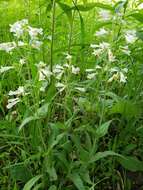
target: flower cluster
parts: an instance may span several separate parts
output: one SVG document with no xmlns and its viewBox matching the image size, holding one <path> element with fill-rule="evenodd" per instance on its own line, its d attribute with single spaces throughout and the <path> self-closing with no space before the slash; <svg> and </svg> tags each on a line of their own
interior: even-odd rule
<svg viewBox="0 0 143 190">
<path fill-rule="evenodd" d="M 16 41 L 3 43 L 0 43 L 0 50 L 6 51 L 7 53 L 11 53 L 14 49 L 18 47 L 29 46 L 35 49 L 37 49 L 39 50 L 42 44 L 42 40 L 41 42 L 38 37 L 41 35 L 43 35 L 43 29 L 41 28 L 36 28 L 29 26 L 28 21 L 27 19 L 23 19 L 23 20 L 15 22 L 14 24 L 10 24 L 10 32 L 16 37 Z"/>
</svg>

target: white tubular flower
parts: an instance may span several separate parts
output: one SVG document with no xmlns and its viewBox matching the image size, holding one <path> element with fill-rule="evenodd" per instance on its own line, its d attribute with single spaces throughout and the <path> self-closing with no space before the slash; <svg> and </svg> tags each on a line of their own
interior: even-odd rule
<svg viewBox="0 0 143 190">
<path fill-rule="evenodd" d="M 41 46 L 42 46 L 43 42 L 38 40 L 34 40 L 30 41 L 31 48 L 32 47 L 35 49 L 40 50 Z"/>
<path fill-rule="evenodd" d="M 75 87 L 75 90 L 77 90 L 84 93 L 85 91 L 86 93 L 86 89 L 81 87 Z"/>
<path fill-rule="evenodd" d="M 28 26 L 28 32 L 32 40 L 33 39 L 37 39 L 38 35 L 43 35 L 43 29 L 41 28 L 34 28 L 30 26 Z"/>
<path fill-rule="evenodd" d="M 4 73 L 14 68 L 13 66 L 3 66 L 5 67 L 1 66 L 0 70 L 0 74 Z"/>
<path fill-rule="evenodd" d="M 119 73 L 114 73 L 116 74 L 112 74 L 114 75 L 110 78 L 109 79 L 107 82 L 110 83 L 115 80 L 116 82 L 119 78 Z"/>
<path fill-rule="evenodd" d="M 120 74 L 120 82 L 122 83 L 126 83 L 127 81 L 127 76 L 124 75 L 123 72 L 118 73 Z"/>
<path fill-rule="evenodd" d="M 143 9 L 143 3 L 142 3 L 138 5 L 138 9 Z"/>
<path fill-rule="evenodd" d="M 105 35 L 108 34 L 108 31 L 103 28 L 102 28 L 94 34 L 96 35 L 94 36 L 101 37 Z"/>
<path fill-rule="evenodd" d="M 19 102 L 20 102 L 20 99 L 18 98 L 11 98 L 13 99 L 8 99 L 8 103 L 6 107 L 8 108 L 6 109 L 10 109 L 14 106 Z"/>
<path fill-rule="evenodd" d="M 103 42 L 98 45 L 94 44 L 92 44 L 90 46 L 92 49 L 93 47 L 93 53 L 92 54 L 96 56 L 98 56 L 102 54 L 102 53 L 110 48 L 110 44 L 106 42 Z"/>
<path fill-rule="evenodd" d="M 14 33 L 14 36 L 18 38 L 22 37 L 25 31 L 27 26 L 28 26 L 28 20 L 27 19 L 23 19 L 23 20 L 15 22 L 14 24 L 10 25 L 10 32 Z"/>
<path fill-rule="evenodd" d="M 100 46 L 96 44 L 91 44 L 90 47 L 94 49 L 94 48 L 98 48 Z"/>
<path fill-rule="evenodd" d="M 64 67 L 63 67 L 60 65 L 55 65 L 53 69 L 53 73 L 55 74 L 55 78 L 59 80 L 61 79 L 63 74 L 64 74 Z"/>
<path fill-rule="evenodd" d="M 121 51 L 125 54 L 129 56 L 131 53 L 131 51 L 130 51 L 128 46 L 121 46 Z"/>
<path fill-rule="evenodd" d="M 108 51 L 108 58 L 109 62 L 115 62 L 116 61 L 116 57 L 115 57 L 110 49 Z"/>
<path fill-rule="evenodd" d="M 8 94 L 10 96 L 12 96 L 17 95 L 15 96 L 19 95 L 18 96 L 26 94 L 25 93 L 25 91 L 23 86 L 19 86 L 19 88 L 18 89 L 14 91 L 10 90 Z"/>
<path fill-rule="evenodd" d="M 101 10 L 99 13 L 99 16 L 101 20 L 107 21 L 111 19 L 111 15 L 109 11 L 105 10 Z"/>
<path fill-rule="evenodd" d="M 52 72 L 51 72 L 49 67 L 42 61 L 40 61 L 38 65 L 37 63 L 36 65 L 38 69 L 39 77 L 39 81 L 41 81 L 45 80 L 50 79 L 50 78 L 52 74 Z"/>
<path fill-rule="evenodd" d="M 87 79 L 91 79 L 89 80 L 94 79 L 95 79 L 96 75 L 96 73 L 88 73 L 87 78 Z"/>
<path fill-rule="evenodd" d="M 72 56 L 71 55 L 67 53 L 66 55 L 66 59 L 69 60 L 73 59 L 72 58 Z"/>
<path fill-rule="evenodd" d="M 43 81 L 42 84 L 41 88 L 40 86 L 40 91 L 43 92 L 45 92 L 47 85 L 48 87 L 48 82 L 47 81 Z"/>
<path fill-rule="evenodd" d="M 21 64 L 22 65 L 26 64 L 26 60 L 22 58 L 19 60 L 20 65 Z"/>
<path fill-rule="evenodd" d="M 46 79 L 50 79 L 50 78 L 52 74 L 52 73 L 49 68 L 50 67 L 46 67 L 39 70 L 39 81 L 46 80 Z"/>
<path fill-rule="evenodd" d="M 56 73 L 60 73 L 65 69 L 60 65 L 55 65 L 53 69 L 53 73 L 58 74 Z"/>
<path fill-rule="evenodd" d="M 55 87 L 60 91 L 58 92 L 62 92 L 64 90 L 66 86 L 62 83 L 59 82 L 55 84 Z"/>
<path fill-rule="evenodd" d="M 114 73 L 111 78 L 109 78 L 108 82 L 112 82 L 113 80 L 117 81 L 117 80 L 121 83 L 126 83 L 127 81 L 127 75 L 126 77 L 124 73 L 127 73 L 128 71 L 128 69 L 127 68 L 121 69 L 117 67 L 114 68 L 113 68 L 109 71 L 112 73 Z"/>
<path fill-rule="evenodd" d="M 35 49 L 40 50 L 41 46 L 43 43 L 42 42 L 38 40 L 33 40 L 35 41 L 30 41 L 30 43 L 31 47 Z"/>
<path fill-rule="evenodd" d="M 70 69 L 72 69 L 72 73 L 76 75 L 79 74 L 80 70 L 80 68 L 78 67 L 74 67 L 72 64 L 72 68 Z"/>
<path fill-rule="evenodd" d="M 125 39 L 128 44 L 132 44 L 133 43 L 137 40 L 136 31 L 134 30 L 128 30 L 125 34 Z"/>
<path fill-rule="evenodd" d="M 8 53 L 12 51 L 12 50 L 16 48 L 16 43 L 14 42 L 7 42 L 5 43 L 1 43 L 0 46 L 0 50 L 6 51 Z"/>
<path fill-rule="evenodd" d="M 21 47 L 25 46 L 26 44 L 22 41 L 18 41 L 18 46 Z"/>
</svg>

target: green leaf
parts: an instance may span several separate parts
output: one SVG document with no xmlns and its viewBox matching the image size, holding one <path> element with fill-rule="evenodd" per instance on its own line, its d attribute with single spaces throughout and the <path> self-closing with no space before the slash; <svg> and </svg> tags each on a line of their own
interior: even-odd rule
<svg viewBox="0 0 143 190">
<path fill-rule="evenodd" d="M 67 16 L 70 23 L 71 25 L 72 21 L 72 10 L 70 6 L 66 4 L 59 2 L 57 2 L 60 7 L 64 12 Z"/>
<path fill-rule="evenodd" d="M 16 164 L 12 166 L 9 166 L 11 167 L 7 169 L 10 171 L 10 175 L 12 179 L 16 181 L 20 181 L 24 183 L 28 181 L 32 176 L 29 170 L 28 171 L 28 167 L 27 167 L 22 164 Z"/>
<path fill-rule="evenodd" d="M 126 169 L 134 172 L 139 171 L 143 171 L 143 161 L 139 161 L 136 157 L 127 156 L 123 158 L 120 158 L 118 159 L 121 165 Z"/>
<path fill-rule="evenodd" d="M 19 131 L 18 129 L 19 133 L 23 127 L 30 122 L 33 121 L 44 118 L 47 116 L 49 105 L 49 103 L 47 103 L 45 104 L 37 110 L 35 114 L 32 116 L 30 116 L 24 119 L 19 127 Z"/>
<path fill-rule="evenodd" d="M 44 104 L 42 107 L 39 108 L 35 114 L 35 117 L 44 118 L 47 116 L 49 105 L 49 103 Z"/>
<path fill-rule="evenodd" d="M 24 126 L 30 122 L 38 119 L 38 118 L 34 116 L 30 116 L 24 119 L 19 127 L 18 131 L 20 132 Z"/>
<path fill-rule="evenodd" d="M 84 4 L 78 4 L 77 6 L 78 10 L 83 11 L 88 11 L 96 7 L 109 10 L 112 11 L 114 10 L 113 7 L 107 4 L 99 3 L 85 3 L 87 4 L 82 5 Z M 74 7 L 72 7 L 72 9 L 77 9 Z"/>
<path fill-rule="evenodd" d="M 106 157 L 111 156 L 123 157 L 123 156 L 119 154 L 114 152 L 115 151 L 103 151 L 105 152 L 99 152 L 94 155 L 94 157 L 93 155 L 89 161 L 89 163 L 92 163 L 97 161 L 101 159 Z"/>
<path fill-rule="evenodd" d="M 143 12 L 134 12 L 136 13 L 129 14 L 128 17 L 132 17 L 138 21 L 141 22 L 143 22 Z"/>
<path fill-rule="evenodd" d="M 140 107 L 132 102 L 127 100 L 121 100 L 121 101 L 117 103 L 112 107 L 110 113 L 108 114 L 118 113 L 122 114 L 126 119 L 129 119 L 140 115 L 140 111 L 141 111 Z"/>
<path fill-rule="evenodd" d="M 77 172 L 74 173 L 69 176 L 69 177 L 77 188 L 79 190 L 85 190 L 85 187 L 82 180 L 80 176 Z"/>
<path fill-rule="evenodd" d="M 38 175 L 34 177 L 27 182 L 24 187 L 23 190 L 31 190 L 31 189 L 35 184 L 42 176 L 43 175 Z"/>
<path fill-rule="evenodd" d="M 96 131 L 96 135 L 99 139 L 100 138 L 104 136 L 108 133 L 108 129 L 111 123 L 111 121 L 109 121 L 105 123 L 98 127 Z"/>
<path fill-rule="evenodd" d="M 50 186 L 51 187 L 47 190 L 57 190 L 57 187 L 54 185 Z"/>
<path fill-rule="evenodd" d="M 51 149 L 58 144 L 60 140 L 64 137 L 66 133 L 63 133 L 59 134 L 53 142 L 52 142 L 50 147 Z"/>
</svg>

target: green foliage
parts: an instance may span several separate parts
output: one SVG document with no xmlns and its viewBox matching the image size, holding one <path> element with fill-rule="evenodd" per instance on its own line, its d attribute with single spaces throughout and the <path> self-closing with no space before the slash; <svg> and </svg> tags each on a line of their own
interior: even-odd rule
<svg viewBox="0 0 143 190">
<path fill-rule="evenodd" d="M 140 8 L 142 1 L 114 1 L 110 4 L 106 1 L 76 0 L 25 0 L 0 1 L 0 12 L 1 16 L 0 29 L 0 144 L 1 158 L 0 185 L 1 189 L 16 190 L 83 190 L 116 189 L 121 190 L 142 189 L 143 185 L 138 178 L 143 177 L 143 87 L 142 75 L 143 71 L 142 61 L 143 55 L 143 32 L 142 28 L 143 12 Z"/>
</svg>

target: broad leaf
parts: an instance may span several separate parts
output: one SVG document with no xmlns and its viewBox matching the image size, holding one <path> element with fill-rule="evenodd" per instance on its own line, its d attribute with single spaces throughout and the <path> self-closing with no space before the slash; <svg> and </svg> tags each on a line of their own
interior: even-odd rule
<svg viewBox="0 0 143 190">
<path fill-rule="evenodd" d="M 119 160 L 120 164 L 126 169 L 134 172 L 139 171 L 143 171 L 143 161 L 139 161 L 136 157 L 127 156 L 123 158 L 120 158 Z"/>
<path fill-rule="evenodd" d="M 106 151 L 102 152 L 99 152 L 94 155 L 96 156 L 91 157 L 91 160 L 90 158 L 89 163 L 92 163 L 97 161 L 101 159 L 106 157 L 111 156 L 123 157 L 123 156 L 119 154 L 114 152 L 115 151 Z"/>
<path fill-rule="evenodd" d="M 74 172 L 74 173 L 69 176 L 69 177 L 77 188 L 79 190 L 85 190 L 85 187 L 82 180 L 80 176 L 77 172 Z"/>
<path fill-rule="evenodd" d="M 77 6 L 78 10 L 83 11 L 88 11 L 96 7 L 109 10 L 112 11 L 114 10 L 113 7 L 107 4 L 99 3 L 87 3 L 83 5 L 82 4 L 78 4 Z M 74 7 L 72 7 L 72 9 L 77 9 Z"/>
<path fill-rule="evenodd" d="M 31 189 L 35 184 L 42 176 L 43 175 L 38 175 L 34 177 L 27 182 L 24 187 L 23 190 L 31 190 Z"/>
<path fill-rule="evenodd" d="M 103 124 L 97 128 L 96 133 L 97 138 L 103 137 L 104 136 L 108 133 L 108 129 L 110 125 L 111 121 L 109 121 Z"/>
</svg>

